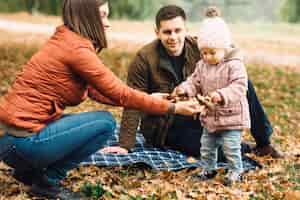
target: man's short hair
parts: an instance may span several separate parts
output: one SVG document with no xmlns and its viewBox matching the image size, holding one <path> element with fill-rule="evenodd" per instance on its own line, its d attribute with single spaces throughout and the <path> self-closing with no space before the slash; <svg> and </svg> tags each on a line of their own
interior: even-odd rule
<svg viewBox="0 0 300 200">
<path fill-rule="evenodd" d="M 180 7 L 175 5 L 170 5 L 160 8 L 156 16 L 156 28 L 159 29 L 160 27 L 160 22 L 165 20 L 169 20 L 178 17 L 182 17 L 185 21 L 186 19 L 186 14 L 184 10 Z"/>
</svg>

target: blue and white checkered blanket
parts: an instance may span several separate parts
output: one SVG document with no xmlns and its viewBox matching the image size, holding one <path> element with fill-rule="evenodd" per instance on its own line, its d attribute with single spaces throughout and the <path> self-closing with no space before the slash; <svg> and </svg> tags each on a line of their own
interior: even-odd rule
<svg viewBox="0 0 300 200">
<path fill-rule="evenodd" d="M 106 154 L 99 152 L 97 152 L 89 157 L 80 164 L 85 165 L 110 166 L 123 166 L 135 164 L 145 164 L 156 170 L 164 170 L 171 171 L 178 170 L 186 168 L 190 168 L 201 167 L 201 161 L 199 160 L 190 159 L 185 155 L 177 151 L 169 150 L 165 150 L 157 148 L 148 147 L 144 147 L 145 141 L 142 135 L 138 133 L 137 136 L 137 141 L 134 149 L 129 153 L 125 155 L 113 154 Z M 243 164 L 245 170 L 250 170 L 260 166 L 257 162 L 243 155 Z M 105 146 L 113 146 L 118 144 L 118 135 L 119 129 L 117 128 L 114 135 L 107 142 Z M 219 167 L 226 167 L 227 163 L 218 163 Z"/>
</svg>

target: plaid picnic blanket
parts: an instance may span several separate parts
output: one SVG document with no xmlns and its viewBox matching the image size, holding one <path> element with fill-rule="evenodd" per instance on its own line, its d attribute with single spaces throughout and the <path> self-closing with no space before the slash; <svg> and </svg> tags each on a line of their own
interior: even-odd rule
<svg viewBox="0 0 300 200">
<path fill-rule="evenodd" d="M 172 150 L 168 150 L 156 148 L 145 146 L 145 141 L 143 137 L 140 133 L 137 133 L 137 141 L 135 146 L 130 153 L 125 155 L 111 154 L 106 154 L 99 152 L 97 152 L 89 157 L 80 164 L 83 165 L 112 166 L 123 166 L 135 164 L 145 164 L 149 166 L 155 170 L 160 170 L 173 171 L 188 168 L 202 167 L 201 161 L 196 159 L 191 159 L 185 155 L 177 151 Z M 243 166 L 246 171 L 261 167 L 259 163 L 252 159 L 246 156 L 243 156 Z M 118 138 L 119 128 L 117 128 L 114 135 L 108 140 L 105 146 L 113 146 L 118 144 Z M 218 163 L 218 167 L 222 167 L 226 168 L 227 164 L 225 163 Z"/>
</svg>

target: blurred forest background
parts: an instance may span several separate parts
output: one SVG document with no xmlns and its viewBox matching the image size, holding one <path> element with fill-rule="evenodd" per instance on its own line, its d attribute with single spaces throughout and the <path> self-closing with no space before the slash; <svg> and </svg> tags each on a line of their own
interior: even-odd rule
<svg viewBox="0 0 300 200">
<path fill-rule="evenodd" d="M 162 6 L 168 4 L 176 4 L 181 6 L 186 10 L 191 21 L 195 21 L 199 20 L 200 14 L 204 8 L 210 5 L 216 5 L 223 10 L 223 16 L 228 20 L 232 22 L 248 21 L 251 22 L 277 22 L 284 21 L 294 23 L 300 22 L 300 0 L 263 0 L 265 1 L 257 0 L 156 0 L 152 1 L 148 0 L 111 0 L 111 17 L 117 19 L 127 19 L 144 20 L 153 17 L 157 10 Z M 0 0 L 0 12 L 17 12 L 25 10 L 32 14 L 43 13 L 51 15 L 59 15 L 61 11 L 61 4 L 62 0 Z"/>
</svg>

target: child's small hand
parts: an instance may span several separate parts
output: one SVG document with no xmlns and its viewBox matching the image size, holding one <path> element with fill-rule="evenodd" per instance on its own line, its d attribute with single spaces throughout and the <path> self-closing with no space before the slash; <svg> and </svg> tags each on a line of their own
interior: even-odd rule
<svg viewBox="0 0 300 200">
<path fill-rule="evenodd" d="M 222 96 L 217 92 L 214 92 L 209 95 L 211 98 L 213 103 L 217 104 L 221 104 L 223 100 Z"/>
</svg>

